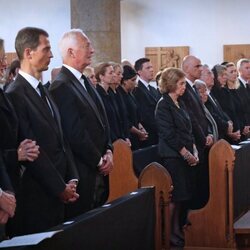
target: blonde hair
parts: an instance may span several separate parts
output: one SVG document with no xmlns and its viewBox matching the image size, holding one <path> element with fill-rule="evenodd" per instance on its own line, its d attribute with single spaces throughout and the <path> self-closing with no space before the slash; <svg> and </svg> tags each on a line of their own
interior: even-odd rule
<svg viewBox="0 0 250 250">
<path fill-rule="evenodd" d="M 162 94 L 165 93 L 170 93 L 175 91 L 177 86 L 177 82 L 182 78 L 185 77 L 185 73 L 180 69 L 171 67 L 163 70 L 159 81 L 159 89 Z"/>
</svg>

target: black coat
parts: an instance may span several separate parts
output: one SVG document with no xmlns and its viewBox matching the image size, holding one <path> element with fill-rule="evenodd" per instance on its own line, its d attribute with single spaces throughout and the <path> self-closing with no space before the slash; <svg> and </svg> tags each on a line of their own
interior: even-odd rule
<svg viewBox="0 0 250 250">
<path fill-rule="evenodd" d="M 104 106 L 100 97 L 89 82 L 89 94 L 84 90 L 79 81 L 67 68 L 63 67 L 62 68 L 57 77 L 50 87 L 50 92 L 58 106 L 62 121 L 63 130 L 70 144 L 80 177 L 80 182 L 78 186 L 78 190 L 80 197 L 76 203 L 71 205 L 67 215 L 70 217 L 82 213 L 92 208 L 93 203 L 96 178 L 99 173 L 97 166 L 101 158 L 105 153 L 107 149 L 112 149 L 109 133 L 109 127 Z"/>
<path fill-rule="evenodd" d="M 22 206 L 23 212 L 23 233 L 31 233 L 45 230 L 64 221 L 64 204 L 58 197 L 61 192 L 63 192 L 66 186 L 65 183 L 74 178 L 78 178 L 78 176 L 72 156 L 68 147 L 64 140 L 58 111 L 54 103 L 46 90 L 47 95 L 54 113 L 54 117 L 44 102 L 39 95 L 29 83 L 19 74 L 14 82 L 8 88 L 7 93 L 16 111 L 19 121 L 19 142 L 27 138 L 35 140 L 40 147 L 40 153 L 38 158 L 33 162 L 24 162 L 25 170 L 22 176 L 23 202 Z"/>
<path fill-rule="evenodd" d="M 211 96 L 212 97 L 208 96 L 208 99 L 205 105 L 210 112 L 216 122 L 217 126 L 218 126 L 219 138 L 225 138 L 227 133 L 228 127 L 228 121 L 230 121 L 230 119 L 227 114 L 223 111 L 220 105 L 216 99 L 212 94 L 210 94 Z"/>
<path fill-rule="evenodd" d="M 117 88 L 117 90 L 121 96 L 125 105 L 125 109 L 124 113 L 126 114 L 126 117 L 128 129 L 129 130 L 133 127 L 137 128 L 138 130 L 138 126 L 141 121 L 141 119 L 137 106 L 135 98 L 131 92 L 127 93 L 121 86 Z M 132 150 L 138 149 L 140 146 L 140 142 L 137 136 L 134 134 L 130 132 L 129 135 L 129 137 L 131 141 L 132 146 Z"/>
<path fill-rule="evenodd" d="M 191 152 L 193 152 L 193 148 L 194 140 L 192 132 L 192 128 L 191 121 L 188 114 L 184 109 L 184 105 L 180 102 L 180 109 L 176 106 L 171 98 L 168 94 L 163 94 L 163 96 L 158 103 L 156 109 L 156 115 L 155 117 L 159 135 L 159 152 L 161 157 L 164 158 L 178 157 L 182 158 L 179 152 L 184 146 Z"/>
<path fill-rule="evenodd" d="M 20 175 L 20 170 L 17 157 L 17 135 L 18 123 L 16 115 L 14 110 L 11 104 L 0 88 L 0 187 L 4 190 L 13 191 L 11 192 L 16 192 L 19 187 Z"/>
<path fill-rule="evenodd" d="M 159 99 L 160 98 L 158 93 L 157 90 L 152 87 L 150 88 L 150 92 L 141 81 L 138 81 L 138 86 L 134 89 L 133 93 L 136 99 L 137 106 L 140 113 L 141 118 L 141 122 L 143 126 L 149 134 L 148 135 L 148 139 L 142 143 L 144 147 L 145 146 L 149 146 L 158 143 L 158 137 L 155 120 L 155 108 L 157 103 Z"/>
<path fill-rule="evenodd" d="M 208 122 L 203 109 L 202 104 L 198 96 L 191 87 L 187 81 L 186 85 L 186 89 L 184 93 L 180 98 L 184 103 L 191 120 L 192 125 L 192 129 L 198 151 L 199 151 L 199 157 L 200 161 L 203 161 L 204 157 L 204 153 L 206 146 L 206 138 L 210 131 L 211 135 L 212 133 L 208 128 Z"/>
</svg>

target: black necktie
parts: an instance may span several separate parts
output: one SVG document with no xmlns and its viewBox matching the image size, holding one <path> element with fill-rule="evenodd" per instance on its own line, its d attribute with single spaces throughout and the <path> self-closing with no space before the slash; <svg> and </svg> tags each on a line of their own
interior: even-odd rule
<svg viewBox="0 0 250 250">
<path fill-rule="evenodd" d="M 43 86 L 41 82 L 39 82 L 38 86 L 38 90 L 39 88 L 41 98 L 47 107 L 50 111 L 52 114 L 52 111 L 48 103 L 48 100 L 47 100 L 45 91 Z"/>
</svg>

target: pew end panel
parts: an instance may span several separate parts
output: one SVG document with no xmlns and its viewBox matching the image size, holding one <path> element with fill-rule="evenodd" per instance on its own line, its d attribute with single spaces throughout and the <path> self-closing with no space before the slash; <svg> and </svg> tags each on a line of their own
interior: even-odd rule
<svg viewBox="0 0 250 250">
<path fill-rule="evenodd" d="M 164 249 L 171 249 L 169 244 L 170 240 L 170 215 L 169 204 L 171 201 L 171 196 L 173 188 L 172 180 L 169 173 L 163 166 L 156 162 L 153 162 L 147 166 L 142 171 L 139 177 L 139 187 L 155 186 L 155 195 L 156 219 L 155 232 L 156 244 L 155 249 L 158 250 L 162 249 L 162 246 L 164 246 Z"/>
<path fill-rule="evenodd" d="M 138 180 L 134 173 L 133 168 L 132 153 L 131 149 L 124 140 L 119 139 L 113 143 L 114 150 L 113 153 L 114 168 L 113 169 L 109 176 L 109 193 L 108 202 L 112 201 L 124 195 L 137 189 L 138 187 Z"/>
<path fill-rule="evenodd" d="M 235 237 L 233 227 L 233 185 L 233 174 L 235 157 L 235 153 L 230 144 L 229 144 L 224 140 L 219 140 L 211 149 L 209 155 L 209 174 L 210 184 L 209 190 L 210 190 L 208 203 L 202 209 L 190 211 L 189 218 L 191 225 L 185 229 L 185 250 L 198 249 L 236 249 Z"/>
</svg>

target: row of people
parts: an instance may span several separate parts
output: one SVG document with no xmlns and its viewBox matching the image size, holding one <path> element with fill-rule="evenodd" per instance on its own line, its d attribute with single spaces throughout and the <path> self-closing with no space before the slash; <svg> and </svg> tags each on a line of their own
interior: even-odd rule
<svg viewBox="0 0 250 250">
<path fill-rule="evenodd" d="M 230 84 L 230 71 L 227 75 L 227 68 L 221 65 L 216 65 L 211 71 L 207 65 L 203 66 L 198 58 L 192 56 L 188 56 L 184 58 L 182 65 L 182 70 L 174 68 L 167 68 L 162 71 L 159 78 L 159 86 L 162 97 L 158 103 L 156 109 L 156 120 L 159 136 L 159 153 L 162 159 L 162 162 L 169 172 L 173 180 L 174 186 L 171 208 L 172 226 L 171 242 L 175 245 L 180 246 L 184 246 L 183 226 L 188 224 L 187 215 L 189 209 L 195 209 L 203 207 L 208 200 L 209 195 L 208 154 L 209 150 L 215 141 L 221 138 L 227 139 L 231 142 L 236 143 L 243 139 L 248 138 L 249 134 L 248 107 L 243 106 L 243 102 L 248 103 L 249 97 L 247 82 L 250 77 L 248 70 L 250 70 L 250 64 L 248 59 L 242 59 L 236 64 L 239 72 L 238 86 L 234 83 L 232 88 Z M 234 65 L 230 63 L 228 68 L 234 72 L 233 82 L 237 81 L 237 76 Z"/>
<path fill-rule="evenodd" d="M 18 32 L 15 42 L 15 47 L 20 63 L 20 69 L 13 83 L 9 85 L 5 94 L 1 90 L 1 116 L 2 120 L 1 141 L 1 169 L 6 170 L 9 175 L 0 175 L 5 179 L 0 182 L 3 191 L 0 195 L 5 204 L 0 206 L 1 223 L 5 223 L 16 212 L 14 219 L 10 219 L 7 228 L 7 235 L 12 236 L 43 231 L 64 221 L 100 205 L 106 201 L 108 193 L 108 175 L 113 166 L 112 155 L 112 146 L 109 135 L 109 127 L 104 106 L 99 96 L 91 85 L 88 93 L 84 91 L 84 86 L 88 84 L 88 80 L 81 73 L 90 63 L 94 51 L 88 38 L 81 30 L 72 30 L 65 33 L 60 42 L 60 48 L 63 61 L 63 67 L 51 87 L 50 94 L 40 81 L 42 72 L 48 69 L 49 62 L 53 56 L 47 32 L 39 28 L 27 27 Z M 7 187 L 5 183 L 9 183 L 9 176 L 15 188 Z M 1 51 L 1 67 L 4 60 L 4 51 Z M 7 196 L 9 202 L 5 202 Z"/>
</svg>

